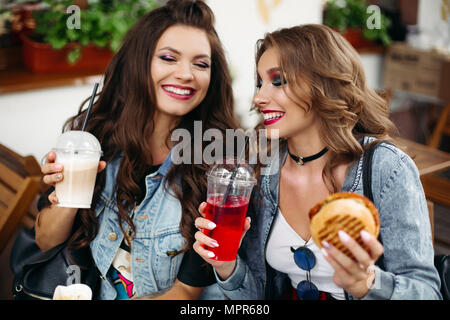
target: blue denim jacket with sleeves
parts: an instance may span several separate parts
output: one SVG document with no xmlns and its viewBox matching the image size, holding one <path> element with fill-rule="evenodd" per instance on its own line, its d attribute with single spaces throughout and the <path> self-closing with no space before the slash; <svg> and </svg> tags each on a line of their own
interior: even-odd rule
<svg viewBox="0 0 450 320">
<path fill-rule="evenodd" d="M 173 255 L 184 247 L 184 241 L 180 229 L 180 223 L 182 211 L 180 202 L 173 194 L 164 188 L 165 177 L 172 165 L 170 153 L 157 172 L 151 174 L 146 177 L 146 194 L 139 207 L 134 208 L 133 220 L 136 230 L 131 246 L 131 268 L 133 275 L 135 288 L 138 296 L 161 293 L 169 289 L 175 281 L 184 254 Z M 117 293 L 113 285 L 106 276 L 108 271 L 124 237 L 118 223 L 118 210 L 116 200 L 115 183 L 121 157 L 117 157 L 106 166 L 106 181 L 105 186 L 96 205 L 95 210 L 99 223 L 99 233 L 91 243 L 91 251 L 102 278 L 98 299 L 112 300 L 116 298 Z M 216 284 L 205 288 L 202 298 L 207 299 L 218 299 L 223 298 Z M 125 223 L 124 228 L 128 227 Z"/>
<path fill-rule="evenodd" d="M 372 189 L 375 205 L 379 211 L 381 228 L 380 232 L 384 248 L 384 271 L 375 266 L 375 282 L 363 299 L 394 299 L 398 300 L 417 299 L 442 299 L 440 292 L 440 280 L 433 261 L 434 255 L 429 217 L 426 202 L 417 167 L 409 156 L 393 145 L 382 143 L 375 150 L 372 169 Z M 261 176 L 260 182 L 261 192 L 254 192 L 248 214 L 252 217 L 252 225 L 242 242 L 234 272 L 227 280 L 223 281 L 215 274 L 220 287 L 226 296 L 232 299 L 277 299 L 291 287 L 287 275 L 274 270 L 266 263 L 265 250 L 272 223 L 278 211 L 279 173 L 278 169 L 275 174 Z M 362 157 L 348 168 L 341 192 L 354 192 L 363 195 L 362 172 Z M 281 168 L 286 158 L 287 149 L 280 149 L 280 157 L 275 159 L 276 167 Z M 364 144 L 374 139 L 365 137 Z M 356 299 L 348 294 L 350 300 Z"/>
</svg>

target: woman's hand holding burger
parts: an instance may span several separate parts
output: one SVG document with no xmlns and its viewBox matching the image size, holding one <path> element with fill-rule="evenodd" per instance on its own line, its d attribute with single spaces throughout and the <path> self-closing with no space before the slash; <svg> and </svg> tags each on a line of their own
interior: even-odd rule
<svg viewBox="0 0 450 320">
<path fill-rule="evenodd" d="M 335 247 L 326 242 L 323 245 L 322 252 L 327 262 L 334 268 L 335 272 L 333 278 L 335 283 L 356 298 L 361 298 L 365 296 L 373 285 L 375 278 L 375 272 L 374 265 L 383 252 L 383 246 L 379 241 L 364 230 L 361 233 L 361 237 L 368 249 L 368 252 L 351 237 L 343 231 L 339 231 L 339 237 L 343 245 L 350 250 L 356 260 L 350 258 Z"/>
<path fill-rule="evenodd" d="M 316 205 L 309 213 L 311 221 L 310 227 L 312 236 L 316 244 L 320 247 L 325 259 L 335 270 L 333 278 L 335 283 L 356 298 L 362 298 L 368 293 L 375 280 L 375 272 L 374 265 L 383 252 L 383 246 L 377 239 L 380 228 L 378 211 L 370 200 L 360 195 L 353 193 L 337 193 L 329 196 L 322 202 Z"/>
</svg>

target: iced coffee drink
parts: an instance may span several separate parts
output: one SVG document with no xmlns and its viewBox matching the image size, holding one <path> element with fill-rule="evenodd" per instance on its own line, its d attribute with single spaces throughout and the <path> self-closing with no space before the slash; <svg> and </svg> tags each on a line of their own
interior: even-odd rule
<svg viewBox="0 0 450 320">
<path fill-rule="evenodd" d="M 58 141 L 57 146 L 54 150 L 56 154 L 56 163 L 63 164 L 63 180 L 55 185 L 56 194 L 59 202 L 58 206 L 62 207 L 81 208 L 90 208 L 95 184 L 98 166 L 101 154 L 101 147 L 96 137 L 89 133 L 84 131 L 69 131 L 61 135 Z"/>
</svg>

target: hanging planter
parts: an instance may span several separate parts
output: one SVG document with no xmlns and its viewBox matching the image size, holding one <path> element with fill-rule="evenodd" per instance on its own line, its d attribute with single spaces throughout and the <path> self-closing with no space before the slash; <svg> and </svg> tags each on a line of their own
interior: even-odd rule
<svg viewBox="0 0 450 320">
<path fill-rule="evenodd" d="M 75 71 L 98 71 L 99 73 L 103 73 L 114 54 L 109 48 L 100 48 L 93 45 L 82 47 L 76 43 L 68 43 L 61 49 L 53 49 L 51 45 L 46 43 L 35 42 L 25 35 L 21 33 L 23 59 L 24 65 L 33 72 L 38 73 L 66 72 Z M 77 47 L 81 52 L 81 56 L 76 62 L 72 64 L 68 62 L 67 57 L 68 53 Z"/>
</svg>

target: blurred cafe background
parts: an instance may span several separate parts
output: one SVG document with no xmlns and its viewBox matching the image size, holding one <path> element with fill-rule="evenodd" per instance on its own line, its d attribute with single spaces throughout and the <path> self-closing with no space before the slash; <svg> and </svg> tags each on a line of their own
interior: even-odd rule
<svg viewBox="0 0 450 320">
<path fill-rule="evenodd" d="M 390 115 L 400 131 L 396 141 L 414 160 L 418 166 L 428 203 L 436 254 L 450 254 L 450 0 L 211 0 L 205 0 L 215 12 L 217 31 L 225 46 L 232 75 L 236 105 L 235 113 L 243 128 L 250 128 L 260 120 L 258 114 L 250 112 L 255 80 L 254 52 L 256 40 L 263 37 L 264 33 L 279 28 L 308 23 L 326 24 L 341 32 L 360 54 L 365 69 L 368 85 L 388 100 Z M 32 227 L 36 214 L 36 200 L 47 187 L 41 183 L 39 161 L 53 146 L 65 120 L 76 113 L 82 101 L 91 95 L 94 82 L 102 82 L 102 75 L 115 50 L 119 49 L 123 35 L 146 12 L 163 4 L 165 0 L 60 0 L 26 1 L 0 0 L 0 299 L 10 299 L 12 275 L 9 269 L 9 255 L 18 230 Z"/>
</svg>

